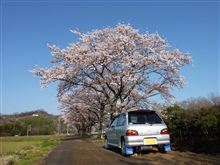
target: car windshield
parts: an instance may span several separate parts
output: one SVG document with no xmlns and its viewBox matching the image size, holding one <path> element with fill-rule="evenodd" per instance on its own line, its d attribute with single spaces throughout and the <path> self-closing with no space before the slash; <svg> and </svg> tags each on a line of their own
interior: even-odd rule
<svg viewBox="0 0 220 165">
<path fill-rule="evenodd" d="M 153 111 L 132 111 L 128 113 L 129 117 L 129 124 L 147 124 L 145 123 L 152 124 L 157 124 L 162 123 L 162 121 L 160 117 Z"/>
</svg>

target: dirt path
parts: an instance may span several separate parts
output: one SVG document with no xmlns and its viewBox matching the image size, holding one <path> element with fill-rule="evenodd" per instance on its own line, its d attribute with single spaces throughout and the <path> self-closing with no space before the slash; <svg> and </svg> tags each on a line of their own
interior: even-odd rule
<svg viewBox="0 0 220 165">
<path fill-rule="evenodd" d="M 218 157 L 200 154 L 196 154 L 188 152 L 171 152 L 166 154 L 162 154 L 156 151 L 146 152 L 139 156 L 124 157 L 120 155 L 118 150 L 107 150 L 103 148 L 100 144 L 83 139 L 70 139 L 63 142 L 48 155 L 39 165 L 147 165 L 156 164 L 190 164 L 188 165 L 196 164 L 200 165 L 201 164 L 220 164 L 220 158 Z"/>
</svg>

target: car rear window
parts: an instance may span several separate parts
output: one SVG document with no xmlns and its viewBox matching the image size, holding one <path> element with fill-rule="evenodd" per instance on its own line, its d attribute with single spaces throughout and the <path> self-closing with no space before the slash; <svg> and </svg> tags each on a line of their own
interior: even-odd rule
<svg viewBox="0 0 220 165">
<path fill-rule="evenodd" d="M 132 111 L 128 113 L 129 123 L 130 124 L 157 124 L 162 123 L 162 121 L 160 117 L 153 111 Z"/>
</svg>

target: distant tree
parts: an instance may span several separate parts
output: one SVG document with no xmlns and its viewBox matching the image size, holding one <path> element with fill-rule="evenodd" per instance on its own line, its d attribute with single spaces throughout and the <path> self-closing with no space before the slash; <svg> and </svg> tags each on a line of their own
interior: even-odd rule
<svg viewBox="0 0 220 165">
<path fill-rule="evenodd" d="M 63 118 L 68 125 L 71 125 L 76 127 L 79 133 L 81 131 L 82 134 L 85 134 L 86 132 L 90 132 L 92 127 L 96 125 L 101 119 L 100 112 L 101 111 L 100 107 L 95 107 L 100 105 L 96 104 L 95 100 L 86 91 L 82 90 L 80 90 L 71 95 L 72 94 L 64 95 L 60 100 L 61 105 L 61 109 L 64 113 L 64 117 Z"/>
<path fill-rule="evenodd" d="M 55 127 L 54 123 L 52 119 L 45 116 L 39 115 L 40 116 L 35 117 L 37 116 L 29 116 L 24 118 L 20 120 L 21 124 L 22 122 L 24 126 L 25 124 L 26 132 L 28 128 L 29 127 L 31 126 L 31 132 L 30 130 L 31 135 L 45 135 L 54 134 L 55 132 Z"/>
<path fill-rule="evenodd" d="M 179 105 L 185 109 L 189 110 L 205 108 L 208 108 L 212 106 L 216 106 L 220 105 L 220 96 L 218 94 L 212 93 L 207 96 L 209 97 L 202 97 L 194 98 L 190 98 L 184 101 L 179 103 Z"/>
<path fill-rule="evenodd" d="M 56 132 L 57 124 L 57 116 L 48 114 L 46 111 L 42 110 L 37 110 L 35 111 L 24 112 L 8 115 L 3 115 L 1 116 L 0 125 L 0 136 L 8 136 L 21 135 L 19 136 L 28 135 L 40 135 L 53 134 Z M 62 124 L 62 126 L 66 128 L 66 124 Z"/>
<path fill-rule="evenodd" d="M 215 93 L 211 93 L 208 98 L 209 98 L 209 99 L 212 103 L 213 105 L 218 106 L 220 105 L 220 95 L 219 95 Z"/>
<path fill-rule="evenodd" d="M 3 123 L 0 125 L 1 135 L 2 136 L 9 136 L 13 135 L 13 133 L 14 123 L 10 122 L 5 122 L 7 123 Z"/>
</svg>

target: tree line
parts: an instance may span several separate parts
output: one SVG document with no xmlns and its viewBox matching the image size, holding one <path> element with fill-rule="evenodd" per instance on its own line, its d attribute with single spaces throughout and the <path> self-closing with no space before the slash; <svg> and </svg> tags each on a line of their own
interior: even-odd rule
<svg viewBox="0 0 220 165">
<path fill-rule="evenodd" d="M 48 115 L 46 112 L 42 111 L 30 111 L 32 112 L 27 112 L 18 114 L 10 115 L 3 115 L 1 116 L 0 129 L 0 136 L 17 136 L 15 135 L 21 136 L 42 135 L 48 135 L 60 133 L 66 133 L 66 125 L 65 125 L 63 120 L 61 120 L 59 124 L 58 120 L 58 116 Z"/>
<path fill-rule="evenodd" d="M 169 128 L 172 142 L 180 148 L 195 151 L 197 152 L 216 153 L 220 152 L 220 96 L 216 95 L 213 95 L 209 98 L 202 98 L 190 99 L 175 105 L 169 107 L 165 109 L 162 113 L 165 120 Z"/>
</svg>

